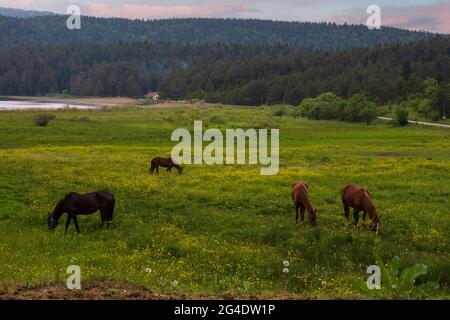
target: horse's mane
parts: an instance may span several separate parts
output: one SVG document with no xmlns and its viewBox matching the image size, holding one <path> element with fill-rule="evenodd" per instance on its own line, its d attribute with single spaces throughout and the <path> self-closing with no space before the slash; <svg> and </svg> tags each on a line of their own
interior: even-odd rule
<svg viewBox="0 0 450 320">
<path fill-rule="evenodd" d="M 59 212 L 62 206 L 65 205 L 67 197 L 69 197 L 69 196 L 74 194 L 75 193 L 70 193 L 66 195 L 65 194 L 64 198 L 61 199 L 57 204 L 54 209 L 52 213 L 53 216 Z"/>
</svg>

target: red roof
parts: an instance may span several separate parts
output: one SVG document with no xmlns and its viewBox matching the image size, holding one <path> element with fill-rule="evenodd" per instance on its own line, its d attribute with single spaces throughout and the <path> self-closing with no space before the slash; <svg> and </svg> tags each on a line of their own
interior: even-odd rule
<svg viewBox="0 0 450 320">
<path fill-rule="evenodd" d="M 147 95 L 147 97 L 154 98 L 152 97 L 159 96 L 158 92 L 149 92 Z"/>
</svg>

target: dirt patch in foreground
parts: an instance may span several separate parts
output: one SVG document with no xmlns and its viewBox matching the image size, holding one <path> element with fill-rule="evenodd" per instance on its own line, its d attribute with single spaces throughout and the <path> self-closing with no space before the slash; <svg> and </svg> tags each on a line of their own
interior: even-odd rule
<svg viewBox="0 0 450 320">
<path fill-rule="evenodd" d="M 292 300 L 305 299 L 305 297 L 301 297 L 288 294 L 274 297 L 262 296 L 238 296 L 233 292 L 227 292 L 220 295 L 188 295 L 181 293 L 170 293 L 164 294 L 153 292 L 144 286 L 132 284 L 128 282 L 115 280 L 105 280 L 99 281 L 86 281 L 82 283 L 82 290 L 69 290 L 61 283 L 53 283 L 34 287 L 30 287 L 15 285 L 0 285 L 0 300 L 185 300 L 189 299 L 200 300 L 216 299 L 221 300 L 240 300 L 238 299 L 253 300 L 265 299 L 272 300 Z"/>
<path fill-rule="evenodd" d="M 83 282 L 82 286 L 82 290 L 69 290 L 61 283 L 48 284 L 36 287 L 12 286 L 0 286 L 0 300 L 108 300 L 112 299 L 129 300 L 172 300 L 187 299 L 188 297 L 182 294 L 164 294 L 154 293 L 143 286 L 135 285 L 127 282 L 107 280 L 109 281 L 95 281 Z"/>
</svg>

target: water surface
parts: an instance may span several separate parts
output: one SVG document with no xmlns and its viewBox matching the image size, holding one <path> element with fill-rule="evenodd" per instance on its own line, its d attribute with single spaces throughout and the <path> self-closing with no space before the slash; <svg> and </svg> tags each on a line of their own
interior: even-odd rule
<svg viewBox="0 0 450 320">
<path fill-rule="evenodd" d="M 0 100 L 0 110 L 26 110 L 30 109 L 43 110 L 53 110 L 66 108 L 85 109 L 94 109 L 98 107 L 90 105 L 86 105 L 70 104 L 62 102 L 53 102 L 55 103 L 32 101 L 10 100 Z"/>
</svg>

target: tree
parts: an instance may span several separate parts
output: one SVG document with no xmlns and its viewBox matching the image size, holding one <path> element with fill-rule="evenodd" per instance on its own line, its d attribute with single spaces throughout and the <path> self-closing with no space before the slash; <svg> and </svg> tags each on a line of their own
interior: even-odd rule
<svg viewBox="0 0 450 320">
<path fill-rule="evenodd" d="M 423 91 L 426 98 L 430 101 L 431 105 L 435 105 L 437 102 L 438 96 L 439 84 L 437 80 L 433 78 L 427 78 L 423 83 L 423 87 L 424 87 Z"/>
<path fill-rule="evenodd" d="M 267 103 L 271 105 L 281 103 L 283 102 L 283 100 L 285 92 L 285 85 L 280 81 L 274 81 L 270 86 L 267 93 Z"/>
<path fill-rule="evenodd" d="M 371 124 L 374 119 L 375 121 L 376 117 L 376 111 L 375 104 L 374 104 L 367 106 L 363 107 L 360 113 L 361 120 L 366 122 L 367 125 Z"/>
<path fill-rule="evenodd" d="M 404 80 L 408 81 L 410 78 L 412 73 L 410 61 L 409 60 L 405 60 L 402 65 L 401 71 L 401 75 Z"/>
<path fill-rule="evenodd" d="M 447 117 L 448 111 L 450 107 L 450 83 L 443 83 L 441 84 L 440 84 L 438 89 L 437 91 L 437 95 L 436 99 L 438 104 L 438 106 L 437 110 L 439 114 L 439 118 Z"/>
<path fill-rule="evenodd" d="M 341 98 L 330 92 L 319 95 L 319 96 L 315 98 L 304 99 L 300 106 L 301 114 L 305 116 L 310 119 L 319 120 L 325 120 L 338 119 L 340 114 L 340 110 L 344 107 L 345 101 Z"/>
<path fill-rule="evenodd" d="M 356 94 L 351 97 L 347 102 L 346 108 L 350 111 L 350 118 L 345 120 L 348 120 L 358 122 L 366 122 L 366 124 L 370 124 L 376 117 L 376 107 L 375 103 L 371 101 L 364 95 L 360 94 Z"/>
<path fill-rule="evenodd" d="M 399 107 L 396 108 L 395 113 L 395 122 L 400 126 L 406 126 L 409 122 L 408 123 L 409 112 L 407 109 L 399 106 Z"/>
</svg>

